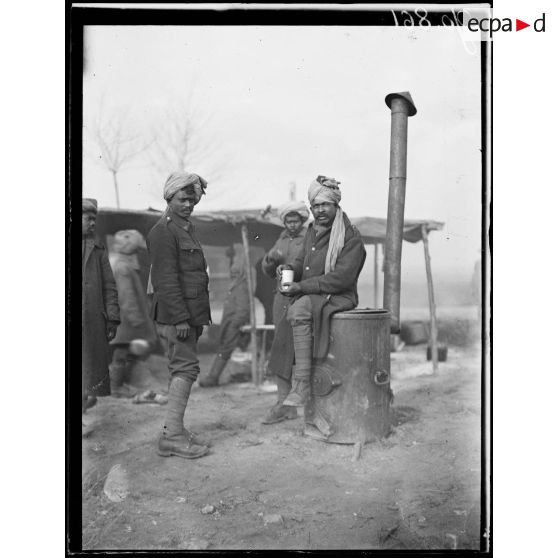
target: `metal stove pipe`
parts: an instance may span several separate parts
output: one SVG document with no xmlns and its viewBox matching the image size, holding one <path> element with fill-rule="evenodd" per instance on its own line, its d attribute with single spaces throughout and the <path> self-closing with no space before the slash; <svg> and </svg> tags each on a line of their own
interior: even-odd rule
<svg viewBox="0 0 558 558">
<path fill-rule="evenodd" d="M 390 158 L 389 191 L 384 268 L 384 308 L 390 310 L 391 320 L 391 333 L 399 333 L 400 327 L 401 254 L 403 237 L 407 155 L 407 127 L 408 117 L 416 114 L 416 108 L 409 92 L 387 94 L 385 101 L 387 105 L 391 110 L 391 135 Z"/>
</svg>

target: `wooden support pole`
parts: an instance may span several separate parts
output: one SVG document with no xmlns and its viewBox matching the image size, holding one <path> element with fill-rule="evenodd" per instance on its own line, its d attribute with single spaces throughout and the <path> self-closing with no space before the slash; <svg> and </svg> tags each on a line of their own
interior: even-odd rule
<svg viewBox="0 0 558 558">
<path fill-rule="evenodd" d="M 252 272 L 249 251 L 249 246 L 247 226 L 244 222 L 241 228 L 242 237 L 244 252 L 245 267 L 246 271 L 249 295 L 250 319 L 250 340 L 252 357 L 251 362 L 251 368 L 252 382 L 259 386 L 258 362 L 257 353 L 257 337 L 255 312 L 254 289 Z"/>
<path fill-rule="evenodd" d="M 436 310 L 434 296 L 433 281 L 431 267 L 431 260 L 429 252 L 428 235 L 426 225 L 422 225 L 422 237 L 424 249 L 428 290 L 430 313 L 430 343 L 434 375 L 438 372 L 438 346 L 437 341 L 438 333 L 437 329 Z"/>
<path fill-rule="evenodd" d="M 259 380 L 262 384 L 265 371 L 266 353 L 267 335 L 267 331 L 268 330 L 264 329 L 261 334 L 260 356 L 259 365 Z"/>
<path fill-rule="evenodd" d="M 379 244 L 376 242 L 374 245 L 374 307 L 379 309 Z"/>
</svg>

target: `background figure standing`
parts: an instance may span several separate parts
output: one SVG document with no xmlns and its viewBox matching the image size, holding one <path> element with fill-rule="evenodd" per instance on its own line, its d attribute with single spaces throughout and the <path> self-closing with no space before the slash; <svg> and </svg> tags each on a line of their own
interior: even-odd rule
<svg viewBox="0 0 558 558">
<path fill-rule="evenodd" d="M 85 198 L 82 203 L 82 412 L 86 412 L 88 395 L 94 397 L 110 395 L 109 371 L 109 351 L 108 342 L 114 338 L 120 319 L 117 289 L 105 248 L 94 237 L 97 214 L 97 200 Z"/>
<path fill-rule="evenodd" d="M 157 342 L 157 335 L 154 324 L 149 315 L 149 306 L 145 289 L 140 277 L 140 265 L 137 254 L 140 248 L 145 248 L 146 244 L 142 235 L 137 230 L 124 230 L 116 233 L 114 237 L 113 252 L 109 257 L 118 292 L 121 320 L 116 336 L 112 341 L 113 353 L 110 369 L 110 377 L 111 395 L 115 397 L 133 397 L 136 392 L 127 383 L 130 379 L 130 375 L 137 358 L 130 349 L 130 343 L 135 340 L 144 340 L 147 344 L 143 357 L 148 355 Z"/>
<path fill-rule="evenodd" d="M 261 302 L 264 309 L 264 324 L 273 324 L 273 314 L 274 298 L 276 287 L 275 275 L 272 277 L 263 272 L 262 265 L 264 256 L 260 257 L 254 265 L 256 272 L 256 286 L 254 296 Z"/>
<path fill-rule="evenodd" d="M 250 322 L 250 307 L 248 283 L 244 258 L 237 258 L 229 269 L 232 282 L 224 303 L 219 333 L 219 344 L 218 351 L 208 375 L 198 382 L 201 387 L 212 387 L 218 385 L 220 376 L 236 347 L 242 343 L 243 338 L 249 341 L 249 334 L 242 334 L 240 328 Z M 253 285 L 255 282 L 255 270 L 251 268 Z M 246 348 L 246 343 L 242 348 Z"/>
<path fill-rule="evenodd" d="M 285 204 L 278 208 L 279 216 L 285 227 L 274 245 L 269 252 L 264 255 L 261 266 L 265 274 L 271 278 L 275 278 L 277 266 L 294 260 L 301 251 L 307 228 L 305 224 L 309 217 L 309 212 L 304 201 L 293 201 Z M 286 311 L 288 298 L 287 300 L 280 292 L 276 287 L 275 294 L 273 312 L 273 324 L 277 325 Z"/>
<path fill-rule="evenodd" d="M 261 263 L 261 269 L 269 277 L 275 279 L 277 266 L 295 260 L 302 249 L 307 228 L 305 224 L 309 217 L 309 212 L 304 201 L 291 201 L 279 207 L 279 215 L 284 224 L 285 228 L 272 248 L 264 257 Z M 269 411 L 263 420 L 263 424 L 272 424 L 287 419 L 293 419 L 297 417 L 296 410 L 282 405 L 291 388 L 291 383 L 280 376 L 276 376 L 277 388 L 277 402 Z M 280 293 L 276 281 L 273 308 L 273 322 L 276 328 L 286 314 L 291 299 Z"/>
<path fill-rule="evenodd" d="M 183 421 L 191 389 L 200 372 L 197 350 L 197 342 L 203 331 L 203 326 L 209 324 L 211 320 L 209 301 L 207 265 L 201 245 L 196 236 L 194 227 L 188 218 L 204 193 L 208 183 L 196 173 L 174 172 L 168 178 L 164 187 L 163 196 L 167 203 L 167 210 L 148 234 L 147 244 L 151 262 L 151 281 L 154 293 L 153 298 L 152 315 L 157 323 L 157 329 L 167 342 L 170 380 L 167 413 L 158 445 L 158 454 L 164 456 L 174 455 L 186 458 L 198 458 L 208 453 L 208 443 L 184 427 Z"/>
</svg>

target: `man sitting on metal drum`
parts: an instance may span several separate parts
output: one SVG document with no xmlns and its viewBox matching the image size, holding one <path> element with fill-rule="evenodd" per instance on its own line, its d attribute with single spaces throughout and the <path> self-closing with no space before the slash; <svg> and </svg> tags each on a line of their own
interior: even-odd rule
<svg viewBox="0 0 558 558">
<path fill-rule="evenodd" d="M 294 374 L 291 391 L 282 404 L 286 406 L 304 407 L 310 396 L 310 387 L 312 359 L 324 359 L 328 354 L 330 319 L 334 313 L 353 309 L 358 305 L 357 281 L 366 257 L 365 248 L 359 233 L 339 205 L 341 194 L 337 180 L 320 175 L 309 185 L 308 198 L 315 221 L 309 225 L 301 252 L 295 259 L 277 267 L 278 277 L 285 270 L 294 270 L 294 281 L 282 287 L 282 293 L 290 298 L 290 304 L 286 314 L 278 325 L 270 355 L 269 368 L 276 375 L 290 382 L 294 363 Z"/>
</svg>

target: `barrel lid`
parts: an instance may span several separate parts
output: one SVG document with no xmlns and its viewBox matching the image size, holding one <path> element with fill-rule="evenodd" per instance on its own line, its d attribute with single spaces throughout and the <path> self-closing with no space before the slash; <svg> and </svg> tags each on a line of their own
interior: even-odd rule
<svg viewBox="0 0 558 558">
<path fill-rule="evenodd" d="M 390 314 L 389 310 L 383 309 L 357 308 L 352 310 L 335 313 L 332 317 L 335 319 L 363 319 L 384 318 L 388 318 Z"/>
<path fill-rule="evenodd" d="M 414 102 L 409 92 L 407 90 L 406 92 L 392 93 L 387 95 L 385 99 L 387 105 L 391 110 L 391 104 L 393 99 L 398 98 L 402 98 L 406 100 L 409 105 L 408 116 L 414 116 L 417 112 Z"/>
</svg>

